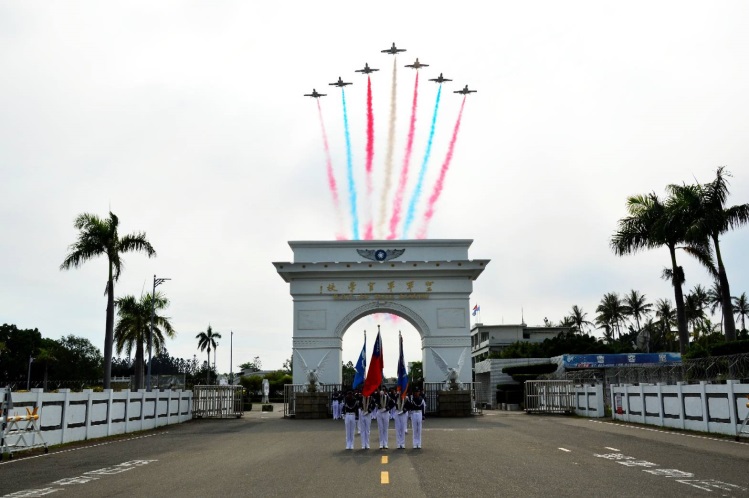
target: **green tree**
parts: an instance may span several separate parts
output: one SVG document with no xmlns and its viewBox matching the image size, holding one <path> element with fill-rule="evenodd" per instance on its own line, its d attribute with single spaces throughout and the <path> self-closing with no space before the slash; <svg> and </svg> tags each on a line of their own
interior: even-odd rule
<svg viewBox="0 0 749 498">
<path fill-rule="evenodd" d="M 596 309 L 596 322 L 600 328 L 604 328 L 607 332 L 611 333 L 613 339 L 621 336 L 621 326 L 625 319 L 626 307 L 615 291 L 604 295 L 600 303 Z"/>
<path fill-rule="evenodd" d="M 713 285 L 710 290 L 707 291 L 707 303 L 709 307 L 709 310 L 712 315 L 715 315 L 717 311 L 720 311 L 719 315 L 720 317 L 720 325 L 721 333 L 723 333 L 723 324 L 722 301 L 722 296 L 720 290 L 720 284 L 718 280 L 713 280 Z"/>
<path fill-rule="evenodd" d="M 723 323 L 727 342 L 736 340 L 736 332 L 734 316 L 732 312 L 732 303 L 728 278 L 720 247 L 720 236 L 730 230 L 749 223 L 749 204 L 745 204 L 728 207 L 725 206 L 729 194 L 727 178 L 731 176 L 723 167 L 718 167 L 714 181 L 697 186 L 697 198 L 691 197 L 690 210 L 693 214 L 688 231 L 689 235 L 696 239 L 704 238 L 711 241 L 715 257 L 714 268 L 717 272 L 722 300 Z M 678 190 L 683 188 L 675 186 Z"/>
<path fill-rule="evenodd" d="M 652 304 L 647 302 L 645 295 L 633 289 L 629 293 L 624 296 L 625 312 L 624 310 L 625 315 L 634 319 L 637 332 L 641 330 L 640 319 L 646 319 L 652 312 Z"/>
<path fill-rule="evenodd" d="M 262 363 L 259 356 L 255 356 L 253 361 L 244 363 L 238 366 L 243 370 L 248 370 L 252 372 L 257 372 L 262 370 Z"/>
<path fill-rule="evenodd" d="M 59 348 L 56 352 L 58 360 L 54 365 L 55 377 L 59 380 L 73 380 L 94 382 L 102 376 L 103 370 L 103 360 L 101 352 L 86 338 L 69 335 L 58 340 Z"/>
<path fill-rule="evenodd" d="M 571 318 L 575 328 L 578 333 L 582 334 L 586 334 L 586 328 L 595 324 L 587 320 L 587 313 L 583 311 L 583 309 L 577 305 L 573 305 L 569 317 Z"/>
<path fill-rule="evenodd" d="M 42 339 L 46 345 L 41 347 L 37 356 L 35 362 L 44 366 L 43 385 L 43 389 L 47 392 L 48 382 L 48 372 L 50 364 L 54 365 L 58 360 L 57 356 L 58 356 L 57 350 L 59 349 L 59 345 L 54 341 L 47 339 Z"/>
<path fill-rule="evenodd" d="M 118 280 L 123 266 L 122 254 L 135 251 L 145 252 L 148 257 L 156 256 L 155 251 L 143 232 L 136 233 L 120 236 L 118 232 L 119 221 L 117 216 L 110 212 L 108 219 L 101 219 L 95 215 L 87 213 L 79 215 L 74 222 L 74 226 L 79 232 L 77 241 L 68 247 L 70 252 L 60 266 L 61 270 L 77 268 L 86 262 L 99 256 L 106 256 L 108 263 L 108 276 L 106 290 L 107 300 L 104 351 L 104 388 L 109 389 L 111 385 L 111 366 L 114 336 L 114 282 Z"/>
<path fill-rule="evenodd" d="M 674 341 L 673 330 L 677 325 L 676 311 L 673 307 L 670 300 L 666 299 L 659 299 L 655 305 L 655 316 L 657 320 L 655 329 L 658 333 L 657 339 L 653 341 L 657 347 L 670 349 Z"/>
<path fill-rule="evenodd" d="M 732 309 L 733 313 L 736 315 L 736 319 L 741 319 L 741 327 L 742 331 L 746 331 L 745 320 L 749 315 L 749 302 L 745 291 L 738 297 L 732 297 L 733 302 Z"/>
<path fill-rule="evenodd" d="M 352 361 L 348 361 L 345 365 L 342 361 L 341 364 L 341 373 L 342 383 L 345 387 L 345 385 L 351 386 L 356 373 L 354 365 Z"/>
<path fill-rule="evenodd" d="M 617 229 L 610 242 L 610 246 L 615 254 L 621 256 L 635 253 L 641 250 L 658 248 L 663 246 L 667 247 L 670 256 L 671 266 L 664 272 L 664 276 L 670 279 L 673 287 L 676 305 L 680 347 L 682 354 L 686 353 L 689 338 L 684 307 L 683 289 L 684 275 L 683 268 L 677 264 L 676 253 L 677 246 L 685 241 L 687 224 L 685 220 L 683 211 L 666 205 L 658 197 L 655 193 L 645 195 L 630 196 L 627 200 L 627 206 L 628 216 L 619 220 Z"/>
<path fill-rule="evenodd" d="M 210 324 L 205 332 L 200 332 L 196 337 L 198 340 L 198 347 L 200 351 L 204 351 L 207 349 L 208 366 L 207 375 L 207 384 L 210 385 L 210 357 L 211 349 L 215 349 L 217 345 L 216 339 L 222 338 L 220 333 L 214 333 Z"/>
<path fill-rule="evenodd" d="M 38 329 L 19 329 L 16 325 L 4 324 L 0 328 L 0 342 L 5 343 L 5 351 L 2 355 L 2 361 L 0 361 L 0 379 L 5 380 L 26 380 L 28 371 L 29 357 L 36 357 L 42 344 L 42 339 L 41 334 Z"/>
<path fill-rule="evenodd" d="M 174 338 L 176 334 L 168 318 L 160 314 L 169 304 L 168 300 L 162 293 L 157 292 L 154 297 L 150 294 L 146 294 L 138 300 L 133 296 L 129 295 L 119 298 L 115 302 L 117 308 L 118 320 L 115 328 L 114 335 L 117 355 L 125 351 L 129 357 L 135 349 L 134 367 L 135 389 L 142 389 L 144 385 L 145 352 L 150 336 L 151 316 L 152 308 L 154 313 L 153 324 L 152 351 L 157 355 L 164 351 L 165 338 Z"/>
</svg>

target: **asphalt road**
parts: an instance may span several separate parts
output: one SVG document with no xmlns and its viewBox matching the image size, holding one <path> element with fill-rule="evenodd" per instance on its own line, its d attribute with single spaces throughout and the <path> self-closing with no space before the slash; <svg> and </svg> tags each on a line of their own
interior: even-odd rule
<svg viewBox="0 0 749 498">
<path fill-rule="evenodd" d="M 631 497 L 706 496 L 749 496 L 749 443 L 699 437 L 681 432 L 668 432 L 573 417 L 527 415 L 521 412 L 486 411 L 483 416 L 464 419 L 427 418 L 424 423 L 423 450 L 411 449 L 411 433 L 407 437 L 407 450 L 395 450 L 392 422 L 390 450 L 345 450 L 344 422 L 328 420 L 311 421 L 283 419 L 281 406 L 273 413 L 248 412 L 243 419 L 200 420 L 106 441 L 55 448 L 48 455 L 20 453 L 13 460 L 0 462 L 0 496 L 185 496 L 189 497 L 236 496 L 369 496 L 402 495 L 411 497 L 520 496 L 603 496 Z M 376 446 L 376 423 L 372 424 L 372 442 Z"/>
</svg>

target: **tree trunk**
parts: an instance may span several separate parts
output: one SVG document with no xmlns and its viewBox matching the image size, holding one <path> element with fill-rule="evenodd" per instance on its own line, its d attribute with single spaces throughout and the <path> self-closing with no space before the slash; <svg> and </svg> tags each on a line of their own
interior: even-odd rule
<svg viewBox="0 0 749 498">
<path fill-rule="evenodd" d="M 138 340 L 136 347 L 136 351 L 134 363 L 135 390 L 144 389 L 144 347 L 142 341 Z"/>
<path fill-rule="evenodd" d="M 718 274 L 721 294 L 722 312 L 724 327 L 726 341 L 736 341 L 736 329 L 730 292 L 728 279 L 722 259 L 719 244 L 718 235 L 712 236 L 718 268 Z"/>
<path fill-rule="evenodd" d="M 677 324 L 679 339 L 679 348 L 682 355 L 686 353 L 689 342 L 689 338 L 687 324 L 685 308 L 683 300 L 683 296 L 681 276 L 681 271 L 676 262 L 675 245 L 669 245 L 669 249 L 672 265 L 672 282 L 675 297 L 677 314 Z"/>
<path fill-rule="evenodd" d="M 211 349 L 212 348 L 208 347 L 207 370 L 207 385 L 210 385 L 210 355 Z"/>
<path fill-rule="evenodd" d="M 104 389 L 111 389 L 111 370 L 113 343 L 114 313 L 114 285 L 112 271 L 112 265 L 110 261 L 109 270 L 109 278 L 107 286 L 106 328 L 105 333 L 104 355 L 103 376 L 103 385 Z"/>
</svg>

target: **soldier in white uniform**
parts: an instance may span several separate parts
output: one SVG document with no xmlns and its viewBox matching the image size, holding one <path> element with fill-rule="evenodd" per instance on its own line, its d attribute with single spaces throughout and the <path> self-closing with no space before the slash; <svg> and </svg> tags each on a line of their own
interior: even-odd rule
<svg viewBox="0 0 749 498">
<path fill-rule="evenodd" d="M 346 445 L 346 450 L 353 450 L 356 424 L 356 416 L 360 406 L 358 401 L 354 397 L 352 392 L 348 391 L 344 400 L 342 410 L 345 423 Z"/>
<path fill-rule="evenodd" d="M 422 445 L 421 437 L 422 433 L 422 422 L 425 412 L 426 404 L 421 394 L 420 390 L 416 389 L 413 394 L 412 398 L 407 401 L 404 406 L 404 410 L 408 411 L 412 422 L 413 436 L 413 448 L 417 449 L 421 449 Z"/>
<path fill-rule="evenodd" d="M 370 449 L 370 439 L 372 420 L 370 415 L 375 409 L 375 404 L 373 400 L 369 400 L 365 410 L 364 402 L 360 403 L 359 412 L 359 430 L 362 449 Z"/>
<path fill-rule="evenodd" d="M 380 449 L 388 449 L 388 435 L 390 416 L 390 411 L 393 407 L 395 403 L 393 399 L 388 394 L 384 387 L 380 389 L 377 401 L 377 421 L 379 436 Z"/>
</svg>

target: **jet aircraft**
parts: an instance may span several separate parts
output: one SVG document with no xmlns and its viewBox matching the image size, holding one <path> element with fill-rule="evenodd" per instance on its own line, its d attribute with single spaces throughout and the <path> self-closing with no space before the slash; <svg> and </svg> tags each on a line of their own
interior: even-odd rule
<svg viewBox="0 0 749 498">
<path fill-rule="evenodd" d="M 462 89 L 454 92 L 455 93 L 466 95 L 470 93 L 475 93 L 478 91 L 476 90 L 470 90 L 468 89 L 468 85 L 464 85 L 466 86 Z"/>
<path fill-rule="evenodd" d="M 317 92 L 316 89 L 313 88 L 313 92 L 310 94 L 304 94 L 304 96 L 315 98 L 320 98 L 318 97 L 326 96 L 326 94 L 322 94 Z"/>
<path fill-rule="evenodd" d="M 368 65 L 368 63 L 365 63 L 365 67 L 364 68 L 359 70 L 355 70 L 355 72 L 359 72 L 365 74 L 367 74 L 380 70 L 375 68 L 370 68 Z"/>
<path fill-rule="evenodd" d="M 412 64 L 406 65 L 403 67 L 408 67 L 416 69 L 418 69 L 422 67 L 427 67 L 430 65 L 426 64 L 420 63 L 418 58 L 416 58 L 416 61 Z"/>
<path fill-rule="evenodd" d="M 339 75 L 338 81 L 334 83 L 329 83 L 330 86 L 335 86 L 343 88 L 344 87 L 347 85 L 351 85 L 353 83 L 347 82 L 343 82 L 340 76 Z"/>
<path fill-rule="evenodd" d="M 396 48 L 396 46 L 394 42 L 393 41 L 392 47 L 386 50 L 382 50 L 381 52 L 383 53 L 387 53 L 393 55 L 395 55 L 399 52 L 404 52 L 407 50 L 405 49 L 400 49 Z"/>
<path fill-rule="evenodd" d="M 442 73 L 441 72 L 438 78 L 430 79 L 428 80 L 430 81 L 434 81 L 441 84 L 441 83 L 446 82 L 453 81 L 450 79 L 444 78 Z"/>
</svg>

